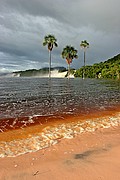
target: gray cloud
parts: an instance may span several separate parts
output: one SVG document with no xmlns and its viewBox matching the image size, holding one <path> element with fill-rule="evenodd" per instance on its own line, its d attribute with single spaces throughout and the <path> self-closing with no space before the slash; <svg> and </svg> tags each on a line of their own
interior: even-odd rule
<svg viewBox="0 0 120 180">
<path fill-rule="evenodd" d="M 119 14 L 119 7 L 120 3 L 119 0 L 78 0 L 74 1 L 70 0 L 63 1 L 65 0 L 58 1 L 60 0 L 44 0 L 46 1 L 38 0 L 2 0 L 1 3 L 1 11 L 6 13 L 6 12 L 10 13 L 14 12 L 16 13 L 20 13 L 24 15 L 28 14 L 33 16 L 37 16 L 50 17 L 57 20 L 57 21 L 66 23 L 72 26 L 74 25 L 76 27 L 86 26 L 89 24 L 97 29 L 101 30 L 103 29 L 111 31 L 119 31 L 120 27 Z"/>
<path fill-rule="evenodd" d="M 60 54 L 63 47 L 70 44 L 74 46 L 79 50 L 79 59 L 74 61 L 73 64 L 74 67 L 78 67 L 83 65 L 82 59 L 83 53 L 80 49 L 79 45 L 81 40 L 87 39 L 90 44 L 87 54 L 87 63 L 92 64 L 106 59 L 119 53 L 120 45 L 119 47 L 120 37 L 120 23 L 119 12 L 120 0 L 75 0 L 77 1 L 69 0 L 64 1 L 54 0 L 44 0 L 46 1 L 38 0 L 0 0 L 0 53 L 0 69 L 4 69 L 16 70 L 32 68 L 40 68 L 48 65 L 48 55 L 47 48 L 42 46 L 42 42 L 45 35 L 50 33 L 55 35 L 58 40 L 59 47 L 54 49 L 52 55 L 53 60 L 52 61 L 53 66 L 60 65 L 66 66 L 65 61 L 61 60 Z"/>
</svg>

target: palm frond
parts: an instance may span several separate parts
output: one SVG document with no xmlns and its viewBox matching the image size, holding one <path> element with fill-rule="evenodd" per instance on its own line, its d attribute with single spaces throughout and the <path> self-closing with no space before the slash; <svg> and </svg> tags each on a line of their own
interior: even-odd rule
<svg viewBox="0 0 120 180">
<path fill-rule="evenodd" d="M 85 49 L 88 48 L 89 48 L 89 42 L 88 44 L 87 40 L 83 40 L 82 42 L 81 40 L 80 47 Z"/>
<path fill-rule="evenodd" d="M 43 46 L 46 46 L 47 44 L 47 42 L 45 41 L 43 41 Z"/>
<path fill-rule="evenodd" d="M 63 50 L 61 54 L 63 59 L 67 59 L 66 60 L 68 64 L 72 63 L 72 61 L 73 59 L 78 57 L 77 52 L 77 51 L 73 46 L 69 45 L 68 45 L 64 48 L 63 49 Z"/>
<path fill-rule="evenodd" d="M 53 47 L 53 46 L 58 47 L 57 40 L 54 35 L 48 34 L 48 35 L 44 37 L 43 46 L 46 46 L 47 44 L 48 50 L 52 51 Z"/>
</svg>

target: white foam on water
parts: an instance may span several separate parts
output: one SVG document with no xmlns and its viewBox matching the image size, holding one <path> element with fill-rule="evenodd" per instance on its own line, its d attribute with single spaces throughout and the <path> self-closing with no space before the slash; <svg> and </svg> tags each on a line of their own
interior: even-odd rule
<svg viewBox="0 0 120 180">
<path fill-rule="evenodd" d="M 98 129 L 110 128 L 112 126 L 119 126 L 120 122 L 120 113 L 117 113 L 115 117 L 111 117 L 107 116 L 106 117 L 93 119 L 89 119 L 81 123 L 81 121 L 69 123 L 64 123 L 57 125 L 47 126 L 47 127 L 43 129 L 43 131 L 39 133 L 39 132 L 35 135 L 30 135 L 29 138 L 23 139 L 18 139 L 13 141 L 7 142 L 0 142 L 0 157 L 13 157 L 30 152 L 34 152 L 44 148 L 48 147 L 57 143 L 58 143 L 59 140 L 65 138 L 70 139 L 75 137 L 76 135 L 87 132 L 93 132 Z"/>
</svg>

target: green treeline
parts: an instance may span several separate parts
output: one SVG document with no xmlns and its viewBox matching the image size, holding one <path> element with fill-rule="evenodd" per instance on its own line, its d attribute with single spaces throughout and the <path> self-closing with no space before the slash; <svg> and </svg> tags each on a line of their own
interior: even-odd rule
<svg viewBox="0 0 120 180">
<path fill-rule="evenodd" d="M 83 70 L 85 74 L 86 79 L 87 78 L 105 78 L 116 79 L 120 79 L 120 54 L 118 54 L 118 55 L 104 62 L 97 63 L 93 65 L 90 66 L 86 65 L 85 68 L 85 70 L 84 67 L 79 68 L 81 69 L 76 70 L 76 72 L 74 74 L 75 77 L 81 77 L 82 79 L 83 74 Z"/>
<path fill-rule="evenodd" d="M 70 70 L 70 74 L 74 74 L 75 77 L 79 77 L 82 78 L 83 76 L 83 71 L 84 71 L 85 75 L 84 73 L 85 78 L 105 78 L 116 79 L 120 79 L 120 54 L 118 54 L 118 55 L 104 62 L 97 63 L 90 66 L 86 65 L 85 68 L 85 72 L 84 69 L 84 67 L 79 68 L 81 69 L 76 70 L 72 69 Z M 47 67 L 37 70 L 37 69 L 24 70 L 26 71 L 19 71 L 13 73 L 17 76 L 19 73 L 20 77 L 43 76 L 41 75 L 48 75 L 49 71 L 49 68 Z M 55 67 L 50 69 L 52 70 L 50 71 L 57 70 L 59 71 L 57 72 L 63 72 L 68 70 L 64 67 Z M 66 78 L 68 75 L 69 74 L 66 74 Z"/>
</svg>

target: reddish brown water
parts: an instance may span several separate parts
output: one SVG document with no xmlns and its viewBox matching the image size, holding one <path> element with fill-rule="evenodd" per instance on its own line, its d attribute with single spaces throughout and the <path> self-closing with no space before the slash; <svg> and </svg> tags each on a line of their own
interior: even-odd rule
<svg viewBox="0 0 120 180">
<path fill-rule="evenodd" d="M 87 79 L 84 81 L 80 79 L 66 80 L 68 79 L 53 79 L 49 82 L 47 79 L 31 78 L 13 78 L 11 79 L 0 79 L 1 82 L 0 87 L 0 132 L 0 151 L 1 157 L 8 156 L 14 156 L 26 153 L 27 152 L 32 152 L 49 146 L 58 142 L 58 139 L 65 138 L 73 138 L 77 134 L 88 131 L 93 131 L 99 128 L 107 128 L 111 126 L 119 125 L 120 115 L 119 117 L 120 107 L 120 81 L 96 80 L 91 80 Z"/>
</svg>

